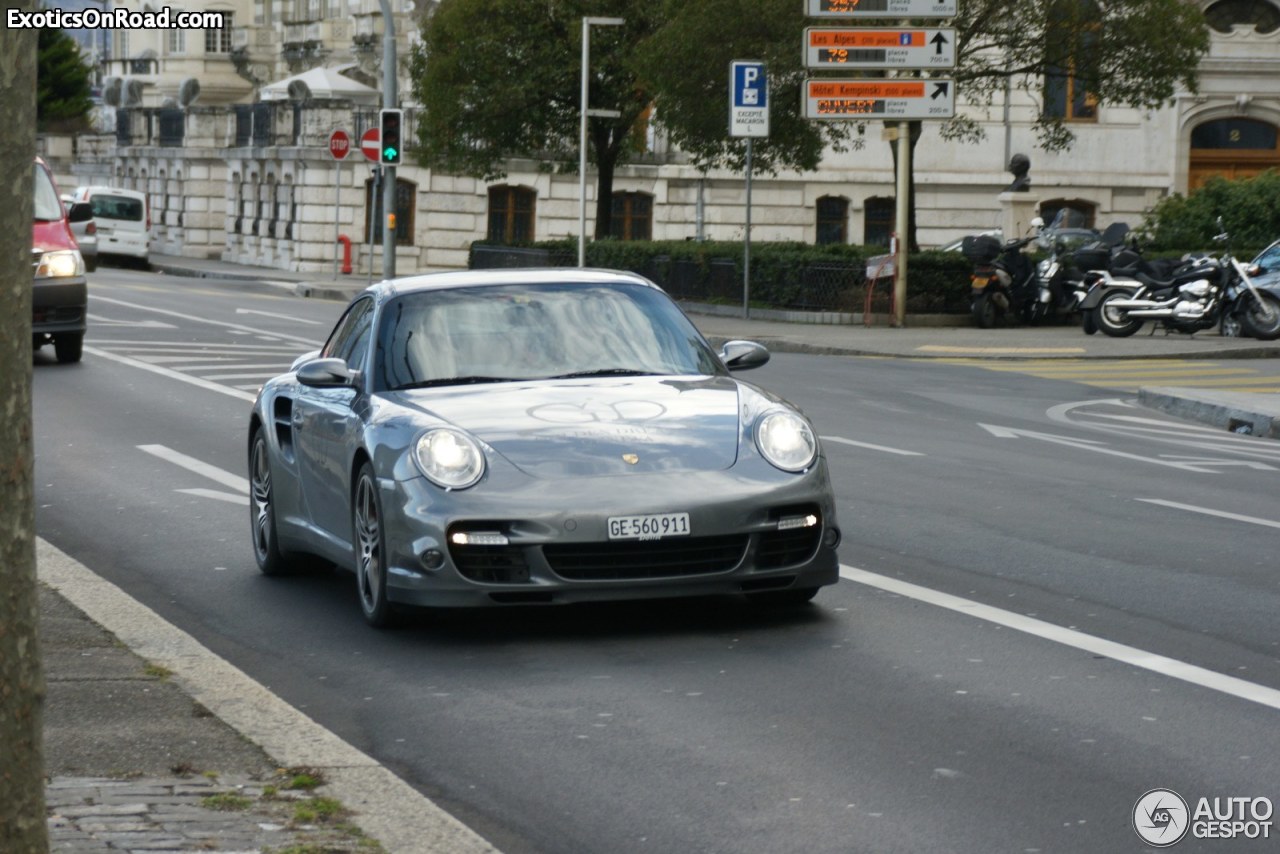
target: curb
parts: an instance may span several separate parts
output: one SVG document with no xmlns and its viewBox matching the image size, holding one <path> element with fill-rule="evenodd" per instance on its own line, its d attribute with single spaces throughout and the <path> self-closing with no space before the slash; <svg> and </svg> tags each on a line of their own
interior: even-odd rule
<svg viewBox="0 0 1280 854">
<path fill-rule="evenodd" d="M 1137 398 L 1142 405 L 1176 416 L 1221 428 L 1231 432 L 1265 438 L 1280 439 L 1280 395 L 1224 392 L 1192 388 L 1162 387 L 1141 387 Z"/>
</svg>

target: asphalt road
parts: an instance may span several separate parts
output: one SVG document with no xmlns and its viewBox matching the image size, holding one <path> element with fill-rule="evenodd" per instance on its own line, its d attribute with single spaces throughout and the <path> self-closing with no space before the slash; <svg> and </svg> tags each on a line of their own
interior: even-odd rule
<svg viewBox="0 0 1280 854">
<path fill-rule="evenodd" d="M 406 629 L 379 634 L 363 625 L 349 573 L 268 579 L 256 573 L 248 540 L 244 431 L 255 384 L 322 340 L 341 305 L 290 298 L 259 289 L 107 269 L 94 275 L 84 364 L 61 367 L 41 351 L 34 370 L 38 532 L 416 786 L 507 853 L 635 852 L 1142 851 L 1130 814 L 1143 792 L 1165 786 L 1187 797 L 1280 797 L 1280 577 L 1275 573 L 1280 445 L 1185 424 L 1131 405 L 1132 393 L 975 365 L 782 354 L 749 377 L 804 407 L 823 435 L 838 494 L 845 579 L 806 608 L 769 613 L 733 600 L 422 614 Z M 1185 839 L 1176 850 L 1274 850 L 1275 843 Z"/>
</svg>

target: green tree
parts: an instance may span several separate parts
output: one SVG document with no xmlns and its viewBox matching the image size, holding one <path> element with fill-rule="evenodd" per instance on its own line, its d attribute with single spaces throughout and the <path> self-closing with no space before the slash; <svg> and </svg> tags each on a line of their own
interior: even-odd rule
<svg viewBox="0 0 1280 854">
<path fill-rule="evenodd" d="M 1186 196 L 1174 194 L 1159 201 L 1149 214 L 1140 231 L 1140 237 L 1156 250 L 1185 250 L 1216 249 L 1211 238 L 1222 230 L 1230 235 L 1233 248 L 1260 249 L 1280 235 L 1280 170 L 1272 169 L 1250 179 L 1229 181 L 1220 177 L 1210 178 L 1204 186 Z"/>
<path fill-rule="evenodd" d="M 37 126 L 40 131 L 61 130 L 78 130 L 86 128 L 89 114 L 93 107 L 90 82 L 92 70 L 85 62 L 76 41 L 60 29 L 46 28 L 39 30 L 37 82 Z"/>
<path fill-rule="evenodd" d="M 661 4 L 648 0 L 543 0 L 515 5 L 506 0 L 443 0 L 422 25 L 423 42 L 409 58 L 416 99 L 426 107 L 416 126 L 419 138 L 418 161 L 426 165 L 491 181 L 504 176 L 508 157 L 537 157 L 566 171 L 577 170 L 579 146 L 581 43 L 581 21 L 584 16 L 622 17 L 627 21 L 623 27 L 593 27 L 591 33 L 589 103 L 592 108 L 619 110 L 619 119 L 590 118 L 588 130 L 588 154 L 598 169 L 596 237 L 610 233 L 613 169 L 635 150 L 633 132 L 652 101 L 652 92 L 634 71 L 634 48 L 651 37 L 661 21 Z"/>
<path fill-rule="evenodd" d="M 13 155 L 0 160 L 0 191 L 9 201 L 0 212 L 0 391 L 0 850 L 9 854 L 34 854 L 48 851 L 44 796 L 42 733 L 44 687 L 37 635 L 38 607 L 36 579 L 31 392 L 32 353 L 31 348 L 32 296 L 31 242 L 35 137 L 36 35 L 31 31 L 5 28 L 0 33 L 0 144 Z M 10 5 L 28 12 L 34 7 L 32 0 Z"/>
</svg>

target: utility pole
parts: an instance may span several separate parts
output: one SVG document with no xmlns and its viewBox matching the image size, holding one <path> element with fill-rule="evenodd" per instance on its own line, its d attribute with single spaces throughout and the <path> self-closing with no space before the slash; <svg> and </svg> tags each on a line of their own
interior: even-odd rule
<svg viewBox="0 0 1280 854">
<path fill-rule="evenodd" d="M 397 194 L 396 174 L 397 170 L 394 165 L 384 165 L 382 182 L 383 242 L 383 279 L 393 279 L 396 275 L 396 261 L 395 250 L 396 244 L 395 221 Z M 384 23 L 383 54 L 383 109 L 393 109 L 398 107 L 398 87 L 395 27 L 390 0 L 379 0 Z"/>
</svg>

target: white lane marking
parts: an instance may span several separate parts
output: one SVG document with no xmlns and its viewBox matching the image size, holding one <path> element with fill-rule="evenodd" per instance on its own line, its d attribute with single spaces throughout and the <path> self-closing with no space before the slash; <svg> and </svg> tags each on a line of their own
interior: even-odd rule
<svg viewBox="0 0 1280 854">
<path fill-rule="evenodd" d="M 187 489 L 177 489 L 176 492 L 198 496 L 246 506 L 250 503 L 248 496 L 223 492 L 215 490 L 200 488 L 191 488 Z"/>
<path fill-rule="evenodd" d="M 820 437 L 822 441 L 827 441 L 894 454 L 909 456 L 926 456 L 923 453 L 857 441 L 837 436 L 827 436 L 825 435 Z"/>
<path fill-rule="evenodd" d="M 326 325 L 319 321 L 312 320 L 290 315 L 249 309 L 241 308 L 236 308 L 236 314 L 252 314 L 275 318 L 288 320 L 300 323 L 315 325 Z"/>
<path fill-rule="evenodd" d="M 499 854 L 491 844 L 378 762 L 292 706 L 275 693 L 110 582 L 39 537 L 35 540 L 38 577 L 144 660 L 167 668 L 181 689 L 284 767 L 314 767 L 323 770 L 327 793 L 358 814 L 359 828 L 391 852 L 449 852 L 453 854 Z"/>
<path fill-rule="evenodd" d="M 174 450 L 162 445 L 152 444 L 150 445 L 137 445 L 138 449 L 219 483 L 247 495 L 249 491 L 249 482 L 246 478 L 236 475 Z"/>
<path fill-rule="evenodd" d="M 132 350 L 161 353 L 166 352 L 179 353 L 183 352 L 232 351 L 256 351 L 262 353 L 286 352 L 297 353 L 298 349 L 291 345 L 276 345 L 262 344 L 254 345 L 223 343 L 213 344 L 205 342 L 191 341 L 180 342 L 170 341 L 107 339 L 86 339 L 86 343 L 103 346 L 120 347 L 128 347 Z"/>
<path fill-rule="evenodd" d="M 1224 467 L 1229 466 L 1245 467 L 1257 470 L 1275 471 L 1277 467 L 1255 460 L 1226 460 L 1218 458 L 1195 457 L 1183 455 L 1161 454 L 1162 458 L 1178 460 L 1194 463 Z"/>
<path fill-rule="evenodd" d="M 151 364 L 179 364 L 224 363 L 232 361 L 236 357 L 231 355 L 219 356 L 208 356 L 196 358 L 194 353 L 188 353 L 184 355 L 153 355 L 149 353 L 139 353 L 135 351 L 134 355 Z"/>
<path fill-rule="evenodd" d="M 1280 528 L 1280 522 L 1192 505 L 1160 499 L 1154 499 L 1138 498 L 1137 501 L 1178 509 L 1201 514 L 1270 527 Z"/>
<path fill-rule="evenodd" d="M 1280 690 L 1257 684 L 1133 647 L 1100 638 L 1033 618 L 842 564 L 839 571 L 842 578 L 979 619 L 1087 652 L 1280 710 Z"/>
<path fill-rule="evenodd" d="M 1165 460 L 1128 453 L 1106 447 L 1094 440 L 1077 437 L 1069 437 L 995 425 L 977 424 L 997 438 L 1030 438 L 1113 456 L 1199 473 L 1219 473 L 1194 463 Z"/>
<path fill-rule="evenodd" d="M 280 366 L 274 366 L 273 369 L 250 372 L 227 374 L 212 374 L 204 376 L 206 379 L 219 381 L 249 379 L 258 378 L 265 380 L 278 375 L 284 373 L 286 369 Z"/>
<path fill-rule="evenodd" d="M 312 339 L 264 330 L 239 324 L 230 323 L 134 303 L 94 295 L 94 301 L 101 301 L 139 310 L 152 312 L 194 322 L 218 326 L 242 333 L 263 336 L 269 336 L 273 339 L 285 339 L 305 344 L 312 348 L 321 346 L 322 342 L 316 342 Z"/>
<path fill-rule="evenodd" d="M 249 394 L 237 389 L 211 382 L 189 375 L 120 355 L 94 347 L 85 346 L 83 351 L 92 355 L 151 372 L 163 376 L 191 384 L 204 389 L 219 392 L 251 403 L 256 400 L 256 394 Z"/>
</svg>

